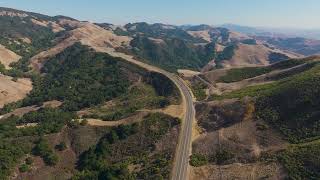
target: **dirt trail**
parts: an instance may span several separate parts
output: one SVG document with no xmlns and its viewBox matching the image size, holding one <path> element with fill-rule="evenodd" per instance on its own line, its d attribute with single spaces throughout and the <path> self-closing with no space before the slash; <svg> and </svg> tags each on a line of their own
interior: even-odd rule
<svg viewBox="0 0 320 180">
<path fill-rule="evenodd" d="M 110 126 L 110 127 L 122 125 L 126 125 L 134 123 L 141 122 L 145 116 L 149 114 L 148 112 L 139 112 L 138 114 L 116 121 L 105 121 L 98 119 L 85 119 L 88 121 L 88 125 L 93 126 Z"/>
<path fill-rule="evenodd" d="M 237 90 L 248 87 L 249 86 L 259 85 L 271 83 L 275 82 L 275 81 L 271 79 L 278 77 L 276 76 L 287 73 L 297 73 L 304 70 L 304 69 L 309 65 L 305 63 L 294 67 L 293 67 L 281 70 L 275 70 L 271 72 L 255 77 L 236 82 L 230 83 L 217 83 L 215 84 L 216 86 L 210 88 L 211 92 L 219 92 L 215 94 L 220 94 L 229 92 Z"/>
<path fill-rule="evenodd" d="M 143 112 L 160 113 L 166 114 L 172 116 L 172 117 L 181 118 L 182 120 L 184 113 L 182 104 L 178 105 L 171 105 L 165 108 L 161 109 L 155 109 L 151 110 L 145 109 L 139 111 Z"/>
<path fill-rule="evenodd" d="M 30 112 L 40 110 L 38 109 L 47 107 L 56 108 L 62 105 L 62 102 L 54 100 L 52 101 L 50 101 L 44 102 L 42 106 L 38 106 L 34 105 L 35 106 L 29 106 L 15 109 L 15 110 L 11 112 L 0 116 L 0 123 L 2 119 L 3 120 L 4 120 L 9 117 L 13 115 L 16 116 L 21 117 L 26 114 Z"/>
</svg>

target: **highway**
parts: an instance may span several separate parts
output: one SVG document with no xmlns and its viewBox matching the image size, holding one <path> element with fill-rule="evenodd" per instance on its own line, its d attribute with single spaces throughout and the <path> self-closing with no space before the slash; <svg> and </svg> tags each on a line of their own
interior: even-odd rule
<svg viewBox="0 0 320 180">
<path fill-rule="evenodd" d="M 181 126 L 179 141 L 174 163 L 172 174 L 172 180 L 184 180 L 188 179 L 188 175 L 189 157 L 191 149 L 192 129 L 193 122 L 195 114 L 192 95 L 189 89 L 181 79 L 177 77 L 173 77 L 175 78 L 169 78 L 171 79 L 177 84 L 179 88 L 182 92 L 182 95 L 185 99 L 186 108 L 185 111 L 184 119 Z"/>
<path fill-rule="evenodd" d="M 176 75 L 154 66 L 144 63 L 133 58 L 132 56 L 117 52 L 111 52 L 106 50 L 106 51 L 100 49 L 101 52 L 106 52 L 111 55 L 115 57 L 120 57 L 125 60 L 132 63 L 142 67 L 148 70 L 157 72 L 162 74 L 168 77 L 171 81 L 175 83 L 181 93 L 184 106 L 185 104 L 184 111 L 184 117 L 182 121 L 179 138 L 179 140 L 175 156 L 171 178 L 173 180 L 184 180 L 188 179 L 188 175 L 189 157 L 191 149 L 192 129 L 193 122 L 195 114 L 193 103 L 193 97 L 191 91 L 185 83 L 180 77 Z"/>
</svg>

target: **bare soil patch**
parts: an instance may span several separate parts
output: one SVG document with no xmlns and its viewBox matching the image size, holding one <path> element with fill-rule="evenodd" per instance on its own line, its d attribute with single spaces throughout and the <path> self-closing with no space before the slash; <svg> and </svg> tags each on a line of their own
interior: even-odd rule
<svg viewBox="0 0 320 180">
<path fill-rule="evenodd" d="M 17 80 L 16 82 L 12 80 L 12 78 L 8 76 L 2 75 L 0 75 L 0 108 L 2 108 L 5 104 L 18 101 L 26 97 L 26 96 L 32 89 L 32 83 L 30 79 L 22 78 Z"/>
<path fill-rule="evenodd" d="M 200 73 L 200 72 L 184 69 L 178 69 L 178 73 L 182 75 L 183 77 L 187 77 L 188 78 L 192 77 L 196 75 L 199 75 Z"/>
<path fill-rule="evenodd" d="M 279 53 L 287 55 L 290 58 L 298 58 L 299 56 L 285 52 L 275 49 L 271 49 L 267 47 L 262 44 L 251 45 L 245 44 L 240 43 L 235 51 L 235 52 L 234 56 L 230 59 L 228 60 L 224 60 L 222 63 L 225 68 L 238 67 L 246 67 L 263 66 L 268 65 L 270 64 L 269 59 L 269 55 L 272 53 Z"/>
<path fill-rule="evenodd" d="M 208 42 L 211 42 L 211 37 L 208 30 L 203 30 L 205 31 L 188 31 L 188 33 L 192 36 L 196 38 L 200 38 Z"/>
<path fill-rule="evenodd" d="M 97 119 L 93 119 L 91 118 L 85 119 L 88 121 L 88 125 L 93 126 L 106 126 L 110 127 L 122 125 L 133 124 L 131 123 L 141 122 L 145 116 L 149 114 L 148 112 L 140 112 L 136 114 L 127 118 L 122 119 L 117 121 L 105 121 Z M 81 119 L 80 121 L 82 121 Z"/>
<path fill-rule="evenodd" d="M 3 64 L 4 65 L 6 69 L 10 69 L 11 67 L 9 65 L 14 62 L 16 62 L 22 57 L 9 50 L 4 47 L 5 46 L 0 45 L 0 60 L 1 64 Z"/>
<path fill-rule="evenodd" d="M 236 178 L 243 179 L 256 179 L 259 177 L 268 177 L 268 178 L 281 175 L 280 168 L 278 165 L 268 163 L 260 162 L 261 155 L 267 153 L 273 153 L 285 149 L 288 145 L 288 143 L 282 139 L 280 133 L 275 131 L 264 122 L 259 120 L 254 119 L 254 105 L 248 98 L 242 101 L 232 100 L 217 101 L 199 104 L 196 107 L 198 124 L 202 129 L 202 133 L 194 141 L 192 147 L 193 154 L 202 154 L 209 158 L 214 156 L 218 152 L 222 150 L 232 154 L 232 158 L 224 161 L 222 166 L 215 165 L 212 161 L 210 165 L 197 168 L 192 168 L 191 179 L 213 179 L 223 177 L 222 179 L 232 179 Z"/>
<path fill-rule="evenodd" d="M 223 166 L 211 165 L 200 167 L 194 168 L 196 167 L 192 167 L 190 173 L 190 179 L 193 180 L 218 180 L 222 179 L 226 180 L 237 179 L 275 179 L 273 180 L 279 179 L 283 179 L 283 170 L 281 166 L 275 163 L 255 163 L 247 164 L 235 163 L 237 164 L 225 165 Z"/>
<path fill-rule="evenodd" d="M 119 36 L 115 35 L 112 31 L 107 30 L 100 27 L 91 23 L 83 23 L 66 20 L 59 23 L 73 24 L 77 28 L 69 32 L 68 37 L 60 42 L 54 47 L 46 51 L 42 52 L 35 56 L 31 58 L 31 63 L 32 67 L 36 70 L 40 70 L 42 68 L 43 64 L 48 58 L 52 57 L 61 52 L 68 47 L 72 46 L 75 42 L 80 42 L 84 45 L 87 45 L 95 49 L 102 48 L 113 49 L 119 47 L 128 45 L 132 38 L 125 36 Z"/>
<path fill-rule="evenodd" d="M 62 102 L 54 100 L 52 101 L 44 102 L 42 106 L 38 106 L 34 105 L 35 106 L 29 106 L 15 109 L 15 110 L 11 112 L 0 116 L 0 122 L 3 119 L 5 119 L 13 115 L 16 116 L 21 117 L 25 114 L 29 113 L 30 112 L 40 110 L 38 109 L 48 107 L 52 108 L 56 108 L 62 105 Z"/>
</svg>

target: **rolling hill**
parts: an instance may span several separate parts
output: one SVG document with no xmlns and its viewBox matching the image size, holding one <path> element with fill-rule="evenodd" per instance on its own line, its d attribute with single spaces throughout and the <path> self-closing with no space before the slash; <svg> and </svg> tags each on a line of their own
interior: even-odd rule
<svg viewBox="0 0 320 180">
<path fill-rule="evenodd" d="M 316 40 L 262 36 L 254 36 L 222 27 L 213 27 L 208 25 L 180 26 L 157 23 L 149 24 L 144 22 L 132 23 L 121 26 L 105 23 L 96 23 L 86 22 L 63 16 L 50 16 L 7 8 L 0 8 L 0 175 L 1 179 L 169 179 L 174 161 L 174 156 L 179 138 L 181 119 L 183 115 L 183 102 L 176 85 L 165 76 L 138 64 L 143 62 L 169 71 L 185 80 L 190 86 L 195 96 L 196 122 L 194 126 L 193 149 L 190 159 L 192 179 L 207 179 L 217 174 L 223 179 L 267 178 L 318 179 L 319 175 L 319 71 L 319 56 L 303 57 L 318 53 L 320 43 Z"/>
</svg>

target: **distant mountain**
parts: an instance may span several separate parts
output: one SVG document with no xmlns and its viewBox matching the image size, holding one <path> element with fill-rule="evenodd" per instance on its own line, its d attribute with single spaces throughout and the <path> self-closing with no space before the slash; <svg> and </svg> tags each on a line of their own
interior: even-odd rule
<svg viewBox="0 0 320 180">
<path fill-rule="evenodd" d="M 221 26 L 230 30 L 246 34 L 251 37 L 267 45 L 273 46 L 275 48 L 281 49 L 287 51 L 289 51 L 307 56 L 320 54 L 320 30 L 306 30 L 284 29 L 260 28 L 256 28 L 252 27 L 236 25 L 232 24 L 226 24 Z"/>
<path fill-rule="evenodd" d="M 30 57 L 34 56 L 31 60 L 31 64 L 36 68 L 41 68 L 41 61 L 60 52 L 67 47 L 78 41 L 93 47 L 101 46 L 134 55 L 143 61 L 156 65 L 171 71 L 175 71 L 178 69 L 187 69 L 200 70 L 213 68 L 266 65 L 278 61 L 273 58 L 287 59 L 283 57 L 299 57 L 292 53 L 288 52 L 289 48 L 278 47 L 286 51 L 277 50 L 277 46 L 270 48 L 273 44 L 267 45 L 269 42 L 259 41 L 261 38 L 250 36 L 241 32 L 248 32 L 249 28 L 236 29 L 237 31 L 223 27 L 214 27 L 206 24 L 178 26 L 158 23 L 150 24 L 144 22 L 130 23 L 123 26 L 119 26 L 108 23 L 97 23 L 81 22 L 69 17 L 61 16 L 52 17 L 44 15 L 5 8 L 0 9 L 0 33 L 2 39 L 1 44 L 18 54 L 18 55 L 25 56 L 21 51 L 30 52 L 30 49 L 35 51 L 26 55 Z M 27 48 L 17 50 L 10 48 L 10 44 L 22 41 L 30 43 L 23 43 Z M 44 50 L 48 50 L 44 53 L 36 54 Z M 14 24 L 9 22 L 14 21 Z M 30 63 L 26 61 L 25 64 Z"/>
<path fill-rule="evenodd" d="M 267 36 L 257 36 L 256 39 L 261 41 L 274 47 L 284 50 L 293 52 L 307 56 L 314 55 L 319 55 L 320 53 L 320 40 L 316 40 L 303 38 L 299 37 L 291 38 L 273 37 Z"/>
<path fill-rule="evenodd" d="M 233 31 L 238 31 L 236 32 L 244 33 L 249 35 L 262 36 L 267 36 L 286 37 L 291 38 L 296 37 L 300 37 L 320 40 L 320 29 L 305 29 L 285 28 L 276 28 L 260 27 L 256 27 L 244 26 L 233 24 L 224 24 L 220 26 L 226 28 L 227 28 Z"/>
<path fill-rule="evenodd" d="M 299 54 L 281 50 L 275 47 L 270 46 L 262 41 L 260 41 L 254 36 L 250 36 L 244 33 L 243 34 L 244 30 L 238 29 L 241 33 L 222 27 L 216 27 L 205 25 L 199 25 L 193 26 L 183 27 L 188 33 L 196 37 L 202 38 L 207 41 L 215 44 L 215 48 L 216 56 L 212 60 L 207 66 L 203 68 L 203 71 L 207 71 L 213 68 L 230 67 L 257 66 L 266 65 L 291 58 L 301 57 Z M 246 29 L 247 31 L 250 29 Z"/>
</svg>

